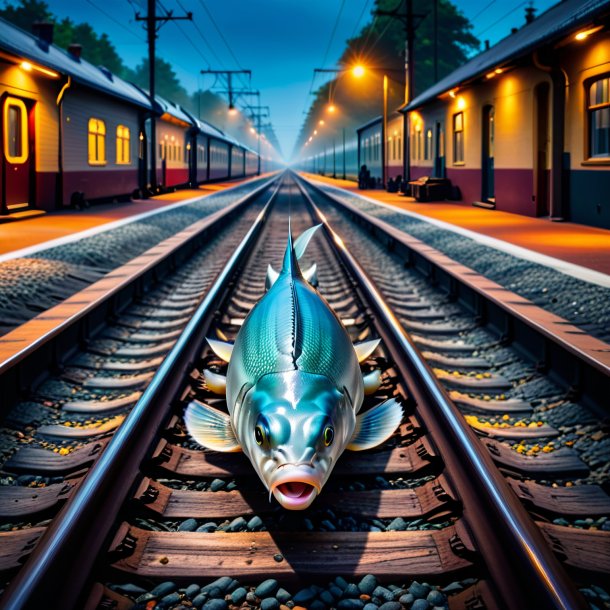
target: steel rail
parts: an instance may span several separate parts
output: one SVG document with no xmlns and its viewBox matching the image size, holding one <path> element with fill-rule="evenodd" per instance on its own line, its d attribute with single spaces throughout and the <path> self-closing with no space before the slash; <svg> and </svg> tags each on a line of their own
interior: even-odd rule
<svg viewBox="0 0 610 610">
<path fill-rule="evenodd" d="M 4 610 L 29 610 L 40 607 L 74 610 L 82 607 L 83 588 L 99 553 L 108 539 L 118 512 L 134 483 L 141 463 L 154 439 L 155 434 L 168 414 L 169 406 L 182 387 L 184 377 L 191 369 L 200 352 L 210 320 L 228 289 L 232 276 L 245 259 L 259 236 L 281 184 L 280 180 L 263 209 L 212 285 L 174 346 L 159 368 L 138 402 L 131 411 L 83 482 L 47 530 L 23 567 L 12 581 L 0 601 L 0 608 Z"/>
<path fill-rule="evenodd" d="M 510 489 L 478 438 L 467 424 L 373 282 L 349 251 L 341 238 L 332 228 L 303 185 L 301 178 L 296 180 L 303 195 L 310 205 L 316 221 L 322 223 L 332 245 L 345 266 L 356 280 L 366 302 L 375 313 L 375 320 L 384 342 L 404 378 L 412 381 L 408 388 L 418 407 L 417 411 L 434 438 L 442 443 L 442 456 L 456 482 L 458 491 L 463 503 L 463 512 L 500 598 L 510 610 L 540 609 L 572 610 L 589 607 L 575 588 L 534 523 L 516 496 Z"/>
<path fill-rule="evenodd" d="M 584 332 L 561 336 L 532 314 L 532 303 L 516 294 L 513 303 L 506 303 L 506 297 L 499 296 L 500 292 L 511 290 L 498 286 L 493 290 L 487 290 L 474 279 L 475 273 L 465 277 L 452 266 L 442 267 L 425 253 L 417 250 L 408 242 L 409 236 L 402 231 L 377 218 L 368 215 L 351 203 L 337 199 L 333 195 L 299 176 L 309 188 L 331 201 L 337 207 L 347 211 L 359 222 L 371 228 L 376 235 L 384 235 L 393 245 L 403 247 L 408 254 L 410 263 L 416 264 L 411 259 L 425 261 L 435 279 L 441 279 L 440 275 L 448 276 L 451 292 L 462 289 L 472 292 L 479 299 L 476 305 L 482 311 L 476 311 L 498 328 L 504 330 L 505 337 L 539 367 L 551 374 L 556 382 L 571 392 L 575 391 L 599 413 L 605 415 L 604 407 L 610 388 L 610 361 L 604 341 L 592 338 L 591 346 L 570 342 L 570 336 L 574 341 L 588 337 Z M 464 294 L 463 302 L 472 308 L 472 299 L 469 294 Z M 557 325 L 565 331 L 565 324 L 557 317 Z M 485 285 L 497 284 L 485 278 Z M 528 305 L 524 307 L 517 304 L 521 301 Z M 504 315 L 503 319 L 499 320 L 497 314 Z M 455 295 L 461 297 L 462 292 Z"/>
</svg>

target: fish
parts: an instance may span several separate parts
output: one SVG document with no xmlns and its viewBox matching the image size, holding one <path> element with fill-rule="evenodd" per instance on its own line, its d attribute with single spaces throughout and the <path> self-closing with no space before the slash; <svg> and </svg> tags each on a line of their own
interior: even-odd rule
<svg viewBox="0 0 610 610">
<path fill-rule="evenodd" d="M 267 275 L 267 291 L 247 315 L 233 343 L 209 338 L 208 343 L 216 355 L 228 363 L 226 377 L 206 369 L 204 376 L 208 389 L 226 396 L 228 414 L 195 399 L 187 405 L 184 416 L 187 431 L 196 442 L 209 449 L 226 452 L 244 451 L 271 496 L 286 510 L 303 510 L 310 506 L 321 491 L 338 460 L 345 450 L 358 451 L 373 448 L 388 439 L 402 421 L 403 409 L 394 397 L 360 413 L 365 395 L 373 393 L 382 382 L 379 370 L 363 375 L 359 364 L 368 358 L 378 346 L 379 339 L 353 344 L 342 322 L 318 290 L 303 276 L 298 261 L 318 226 L 310 228 L 293 243 L 290 227 L 281 272 Z"/>
</svg>

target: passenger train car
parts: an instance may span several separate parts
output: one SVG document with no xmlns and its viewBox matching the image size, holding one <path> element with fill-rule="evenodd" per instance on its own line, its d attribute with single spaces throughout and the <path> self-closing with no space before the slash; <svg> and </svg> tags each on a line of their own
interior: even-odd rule
<svg viewBox="0 0 610 610">
<path fill-rule="evenodd" d="M 0 19 L 0 89 L 2 158 L 1 164 L 0 214 L 9 214 L 29 209 L 52 210 L 93 200 L 111 199 L 147 193 L 152 186 L 151 169 L 154 163 L 156 184 L 161 189 L 171 189 L 210 181 L 256 174 L 261 169 L 256 153 L 210 125 L 193 117 L 178 105 L 158 97 L 152 107 L 147 92 L 121 79 L 104 68 L 95 66 L 82 59 L 80 46 L 72 44 L 67 52 L 52 44 L 52 24 L 39 24 L 34 36 Z M 150 150 L 151 120 L 155 120 L 156 150 Z"/>
</svg>

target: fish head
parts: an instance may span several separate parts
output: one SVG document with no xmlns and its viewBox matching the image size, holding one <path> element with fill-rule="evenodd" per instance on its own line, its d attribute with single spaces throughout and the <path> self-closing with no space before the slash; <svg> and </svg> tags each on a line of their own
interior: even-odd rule
<svg viewBox="0 0 610 610">
<path fill-rule="evenodd" d="M 327 480 L 336 462 L 351 438 L 355 424 L 355 414 L 350 398 L 345 391 L 339 391 L 326 376 L 295 371 L 265 374 L 246 392 L 239 409 L 238 424 L 238 434 L 243 449 L 267 488 L 284 508 L 298 511 L 307 508 L 319 493 Z"/>
</svg>

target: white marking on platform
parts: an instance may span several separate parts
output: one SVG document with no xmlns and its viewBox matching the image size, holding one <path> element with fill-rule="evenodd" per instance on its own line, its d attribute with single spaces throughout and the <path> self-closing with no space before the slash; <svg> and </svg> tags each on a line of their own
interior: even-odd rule
<svg viewBox="0 0 610 610">
<path fill-rule="evenodd" d="M 311 180 L 311 182 L 331 190 L 349 194 L 373 204 L 384 207 L 395 212 L 424 221 L 444 229 L 467 237 L 481 244 L 512 255 L 518 258 L 545 266 L 583 281 L 595 284 L 605 288 L 610 288 L 610 275 L 553 257 L 495 238 L 442 221 L 396 207 L 390 204 L 384 203 L 357 193 L 345 190 L 339 187 L 331 186 L 324 182 Z"/>
<path fill-rule="evenodd" d="M 45 250 L 75 242 L 125 225 L 134 222 L 168 211 L 170 211 L 195 202 L 220 192 L 225 193 L 242 186 L 254 179 L 241 182 L 240 183 L 226 188 L 221 191 L 215 191 L 211 193 L 205 193 L 189 199 L 131 216 L 125 218 L 100 225 L 72 234 L 57 238 L 1 255 L 0 256 L 0 263 L 18 258 L 29 256 Z"/>
</svg>

